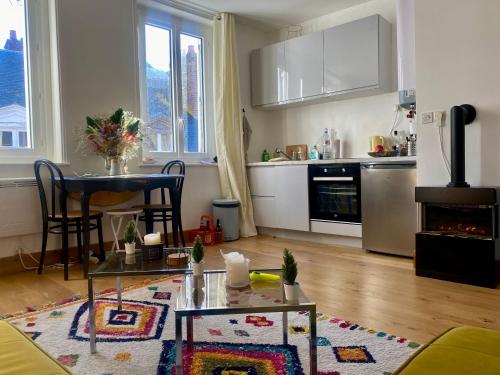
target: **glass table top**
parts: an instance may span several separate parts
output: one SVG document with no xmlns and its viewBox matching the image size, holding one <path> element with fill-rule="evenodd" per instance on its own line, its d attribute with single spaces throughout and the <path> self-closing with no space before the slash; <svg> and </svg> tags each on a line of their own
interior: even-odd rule
<svg viewBox="0 0 500 375">
<path fill-rule="evenodd" d="M 281 280 L 273 282 L 252 281 L 248 287 L 242 288 L 233 288 L 226 286 L 226 275 L 225 271 L 208 271 L 201 277 L 195 277 L 191 274 L 185 274 L 183 278 L 183 282 L 180 286 L 180 290 L 177 298 L 176 311 L 186 311 L 202 313 L 204 311 L 229 309 L 227 310 L 259 308 L 277 308 L 289 305 L 308 305 L 315 304 L 308 300 L 302 291 L 299 292 L 299 301 L 286 301 L 285 298 L 283 285 Z M 281 270 L 260 270 L 263 272 L 281 275 Z"/>
<path fill-rule="evenodd" d="M 117 252 L 110 254 L 104 262 L 96 266 L 93 270 L 89 272 L 89 276 L 93 277 L 116 276 L 157 275 L 164 274 L 181 274 L 192 271 L 189 263 L 183 266 L 172 266 L 167 264 L 167 255 L 176 252 L 185 252 L 190 254 L 192 248 L 164 248 L 161 260 L 149 261 L 143 258 L 142 250 L 136 250 L 135 254 L 128 255 L 123 252 Z"/>
</svg>

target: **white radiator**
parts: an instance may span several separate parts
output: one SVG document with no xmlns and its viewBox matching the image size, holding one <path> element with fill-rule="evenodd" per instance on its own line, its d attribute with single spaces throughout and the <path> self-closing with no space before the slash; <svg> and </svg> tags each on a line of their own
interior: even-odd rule
<svg viewBox="0 0 500 375">
<path fill-rule="evenodd" d="M 40 202 L 35 178 L 14 178 L 12 179 L 0 179 L 0 238 L 33 234 L 42 232 L 42 226 Z"/>
</svg>

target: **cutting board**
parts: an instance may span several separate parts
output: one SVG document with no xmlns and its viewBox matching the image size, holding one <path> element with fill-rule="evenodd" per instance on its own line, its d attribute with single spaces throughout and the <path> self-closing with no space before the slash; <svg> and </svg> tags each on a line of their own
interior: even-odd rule
<svg viewBox="0 0 500 375">
<path fill-rule="evenodd" d="M 302 152 L 302 160 L 309 160 L 308 147 L 306 144 L 298 144 L 296 145 L 287 145 L 286 148 L 286 152 L 291 158 L 293 155 L 294 150 L 298 155 L 299 148 Z"/>
</svg>

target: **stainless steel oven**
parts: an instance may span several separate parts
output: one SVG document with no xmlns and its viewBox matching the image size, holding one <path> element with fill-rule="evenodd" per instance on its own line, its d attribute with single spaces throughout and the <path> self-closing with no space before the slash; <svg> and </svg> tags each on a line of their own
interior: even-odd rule
<svg viewBox="0 0 500 375">
<path fill-rule="evenodd" d="M 335 164 L 309 165 L 309 197 L 310 219 L 313 220 L 339 222 L 361 224 L 361 190 L 360 167 L 360 163 L 350 163 L 348 164 Z"/>
</svg>

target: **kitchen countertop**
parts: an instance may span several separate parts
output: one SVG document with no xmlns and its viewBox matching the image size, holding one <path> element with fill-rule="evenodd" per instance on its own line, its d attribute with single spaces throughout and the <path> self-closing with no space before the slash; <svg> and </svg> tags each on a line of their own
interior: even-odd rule
<svg viewBox="0 0 500 375">
<path fill-rule="evenodd" d="M 398 157 L 383 157 L 377 158 L 373 157 L 359 158 L 347 158 L 327 160 L 300 160 L 294 161 L 268 162 L 257 162 L 247 163 L 247 167 L 264 166 L 302 165 L 317 164 L 325 164 L 348 163 L 377 162 L 395 162 L 393 163 L 404 161 L 416 161 L 416 156 L 406 156 L 402 157 L 396 156 Z"/>
</svg>

